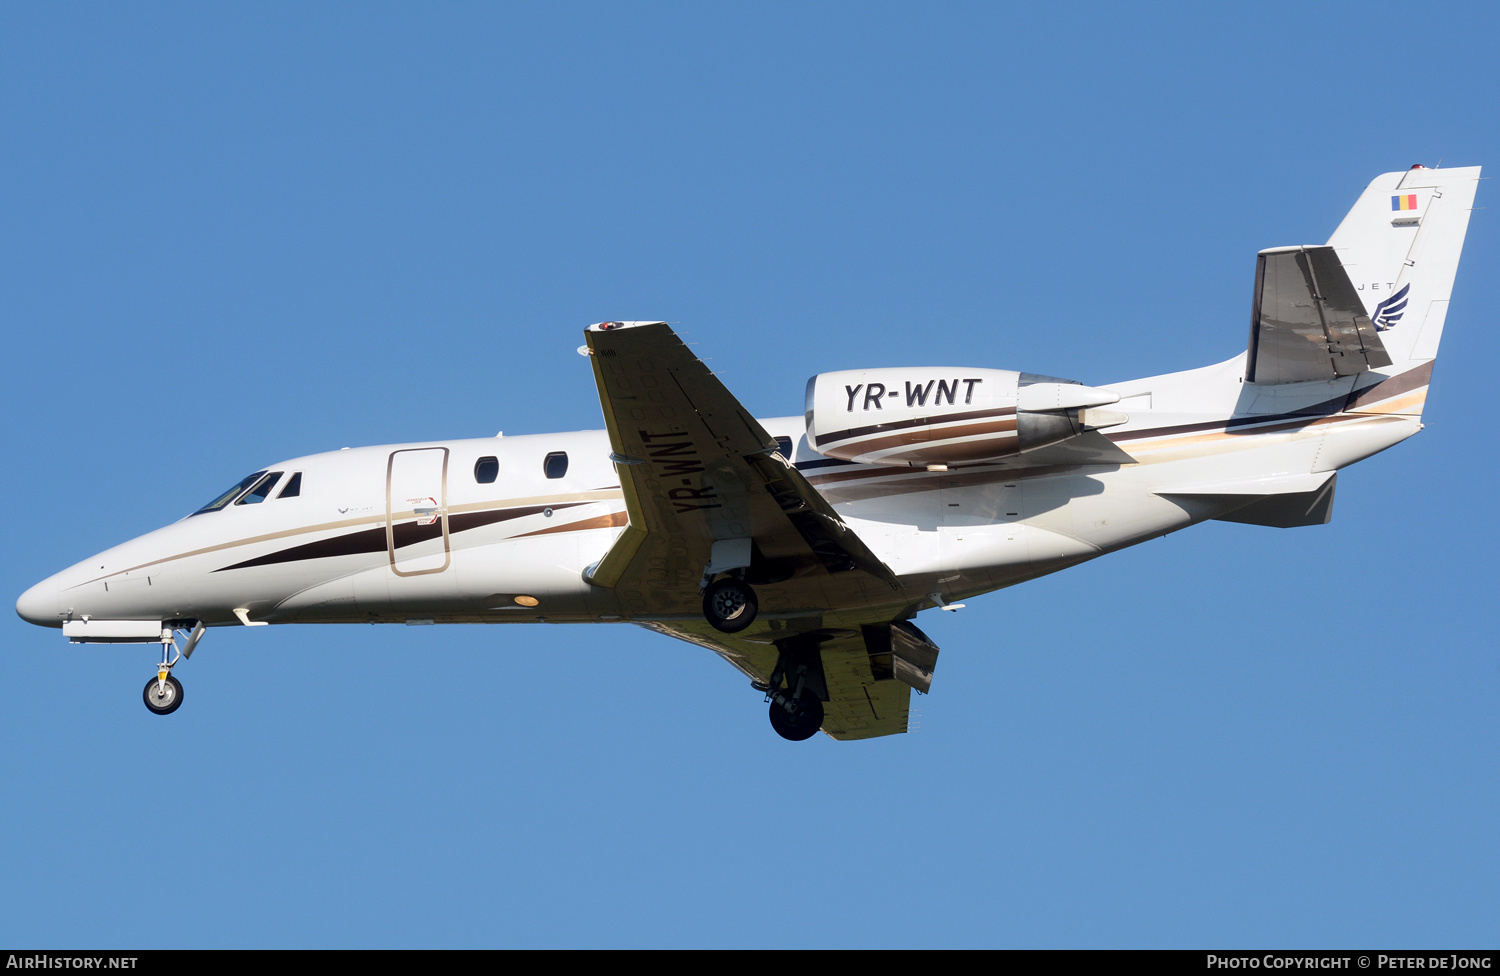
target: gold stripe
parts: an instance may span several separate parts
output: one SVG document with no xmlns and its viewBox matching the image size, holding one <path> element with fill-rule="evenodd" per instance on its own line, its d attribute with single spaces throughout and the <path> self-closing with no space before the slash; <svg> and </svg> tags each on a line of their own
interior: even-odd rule
<svg viewBox="0 0 1500 976">
<path fill-rule="evenodd" d="M 970 436 L 1016 431 L 1017 419 L 1011 418 L 1005 420 L 973 424 L 939 430 L 927 428 L 838 445 L 835 450 L 842 453 L 831 456 L 863 455 L 893 447 L 909 445 L 922 445 Z"/>
<path fill-rule="evenodd" d="M 902 494 L 915 494 L 950 487 L 964 487 L 1036 477 L 1055 465 L 1030 468 L 997 468 L 986 465 L 976 466 L 938 474 L 894 468 L 888 471 L 866 469 L 855 472 L 841 472 L 808 479 L 837 497 L 842 487 L 857 491 L 876 491 L 875 495 L 860 497 L 883 497 Z M 1228 444 L 1239 442 L 1246 449 L 1256 449 L 1258 438 L 1250 433 L 1231 433 L 1220 431 L 1188 436 L 1162 439 L 1151 445 L 1132 445 L 1131 450 L 1138 455 L 1163 453 L 1181 447 L 1207 443 Z M 1252 433 L 1262 436 L 1281 434 L 1292 436 L 1309 428 L 1333 424 L 1349 425 L 1387 422 L 1395 418 L 1379 415 L 1340 414 L 1332 416 L 1290 422 L 1276 428 L 1255 428 Z M 1139 461 L 1143 464 L 1166 463 L 1177 458 L 1157 458 Z M 848 482 L 863 482 L 856 486 Z"/>
<path fill-rule="evenodd" d="M 604 515 L 572 523 L 554 526 L 518 535 L 511 538 L 518 538 L 565 532 L 624 526 L 628 523 L 628 514 L 622 510 Z"/>
<path fill-rule="evenodd" d="M 1381 415 L 1406 413 L 1413 408 L 1419 408 L 1423 406 L 1427 397 L 1427 387 L 1402 397 L 1380 403 L 1374 406 L 1359 406 L 1354 412 L 1360 414 Z"/>
<path fill-rule="evenodd" d="M 104 580 L 120 574 L 171 561 L 263 542 L 364 525 L 382 525 L 386 519 L 385 512 L 379 514 L 329 522 L 272 532 L 171 555 L 107 574 L 75 585 L 80 586 Z M 616 488 L 553 496 L 534 496 L 494 502 L 481 502 L 455 506 L 448 511 L 449 515 L 532 505 L 558 504 L 571 501 L 597 501 L 621 498 L 621 491 Z M 415 511 L 393 513 L 394 520 L 415 517 Z"/>
<path fill-rule="evenodd" d="M 1252 436 L 1282 433 L 1294 433 L 1300 430 L 1348 419 L 1345 415 L 1336 415 L 1331 417 L 1309 418 L 1305 421 L 1290 421 L 1275 425 L 1253 428 L 1243 433 L 1232 433 L 1228 431 L 1211 431 L 1200 434 L 1174 437 L 1167 436 L 1144 443 L 1132 442 L 1130 448 L 1132 455 L 1138 457 L 1143 454 L 1195 444 L 1238 440 L 1243 441 Z"/>
</svg>

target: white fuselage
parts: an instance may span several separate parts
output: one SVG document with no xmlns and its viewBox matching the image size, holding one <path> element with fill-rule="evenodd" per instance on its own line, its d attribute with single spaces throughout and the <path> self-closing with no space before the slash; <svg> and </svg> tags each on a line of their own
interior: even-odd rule
<svg viewBox="0 0 1500 976">
<path fill-rule="evenodd" d="M 19 614 L 33 623 L 54 626 L 76 619 L 198 621 L 210 626 L 251 622 L 402 622 L 598 621 L 672 619 L 680 614 L 632 614 L 611 590 L 585 583 L 584 571 L 601 558 L 626 525 L 625 503 L 604 430 L 356 448 L 293 459 L 265 468 L 282 474 L 263 500 L 192 515 L 76 564 L 29 589 L 17 603 Z M 1392 445 L 1420 429 L 1421 389 L 1401 389 L 1355 414 L 1343 406 L 1356 378 L 1260 388 L 1245 384 L 1243 356 L 1213 367 L 1111 385 L 1130 420 L 1107 433 L 1136 463 L 1073 466 L 979 465 L 943 471 L 847 463 L 811 452 L 802 417 L 760 421 L 769 434 L 795 443 L 793 462 L 903 584 L 908 604 L 934 593 L 953 600 L 1019 582 L 1234 510 L 1236 498 L 1313 489 L 1337 469 Z M 547 458 L 565 453 L 566 472 L 549 478 Z M 797 615 L 797 608 L 762 605 L 761 616 Z M 277 497 L 300 471 L 299 494 Z M 698 618 L 699 607 L 683 606 L 680 616 Z"/>
</svg>

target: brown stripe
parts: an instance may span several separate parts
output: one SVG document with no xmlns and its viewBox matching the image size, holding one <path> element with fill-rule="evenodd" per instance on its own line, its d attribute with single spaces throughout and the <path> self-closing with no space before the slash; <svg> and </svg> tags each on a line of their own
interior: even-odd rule
<svg viewBox="0 0 1500 976">
<path fill-rule="evenodd" d="M 586 504 L 586 502 L 574 502 L 548 505 L 534 505 L 453 515 L 449 517 L 450 532 L 459 532 L 495 523 L 540 513 L 550 508 L 557 511 Z"/>
<path fill-rule="evenodd" d="M 295 527 L 241 538 L 196 549 L 178 552 L 119 570 L 76 584 L 72 588 L 88 585 L 117 575 L 176 560 L 243 547 L 254 544 L 353 526 L 374 523 L 384 524 L 386 515 L 380 514 Z M 551 499 L 578 499 L 582 501 L 614 500 L 621 496 L 617 486 L 614 490 L 607 489 L 553 496 L 535 496 L 525 499 L 513 499 L 509 501 L 542 501 L 555 507 L 568 503 L 555 501 Z M 478 510 L 488 510 L 493 503 L 487 501 L 450 507 L 450 512 L 455 514 Z M 414 513 L 398 513 L 398 517 L 412 517 Z"/>
<path fill-rule="evenodd" d="M 1372 401 L 1391 397 L 1429 384 L 1432 366 L 1430 362 L 1380 382 L 1352 397 L 1337 397 L 1284 414 L 1237 418 L 1115 433 L 1105 435 L 1114 443 L 1202 431 L 1224 431 L 1252 428 L 1251 433 L 1267 429 L 1258 425 L 1281 424 L 1295 417 L 1328 417 Z M 1306 423 L 1310 421 L 1302 420 L 1294 423 Z"/>
<path fill-rule="evenodd" d="M 1066 470 L 1070 470 L 1072 466 L 1049 465 L 1021 469 L 1011 468 L 999 469 L 987 466 L 962 469 L 936 474 L 923 473 L 922 477 L 899 481 L 835 487 L 825 493 L 831 502 L 842 502 L 906 494 L 913 495 L 953 488 L 963 488 L 994 484 L 1018 484 L 1022 478 L 1040 477 Z"/>
<path fill-rule="evenodd" d="M 1200 432 L 1217 432 L 1227 434 L 1230 430 L 1246 433 L 1260 433 L 1270 429 L 1272 424 L 1281 427 L 1309 424 L 1318 419 L 1320 415 L 1308 414 L 1296 420 L 1288 421 L 1296 414 L 1278 414 L 1259 417 L 1204 422 L 1138 430 L 1104 435 L 1114 443 Z"/>
<path fill-rule="evenodd" d="M 1014 415 L 1017 409 L 1013 406 L 1000 408 L 926 417 L 847 429 L 816 438 L 817 447 L 856 437 L 943 423 L 972 420 Z"/>
<path fill-rule="evenodd" d="M 851 471 L 811 477 L 807 479 L 813 486 L 819 486 L 874 477 L 889 477 L 897 475 L 909 476 L 914 473 L 909 469 L 890 465 L 884 466 L 876 466 L 872 465 L 857 471 Z"/>
<path fill-rule="evenodd" d="M 520 534 L 513 538 L 519 538 L 564 532 L 624 526 L 628 523 L 628 514 L 624 511 L 618 511 L 612 513 L 574 523 L 570 523 L 551 527 Z"/>
<path fill-rule="evenodd" d="M 842 444 L 833 449 L 846 456 L 856 456 L 887 448 L 922 443 L 926 443 L 928 439 L 926 429 L 909 430 L 880 437 L 874 437 L 865 442 L 851 442 Z"/>
<path fill-rule="evenodd" d="M 839 466 L 845 466 L 855 463 L 832 457 L 823 457 L 815 460 L 798 461 L 793 466 L 800 471 L 814 470 L 822 467 Z"/>
<path fill-rule="evenodd" d="M 1015 448 L 1018 442 L 1014 440 L 1003 441 L 989 440 L 920 449 L 902 455 L 903 458 L 920 464 L 964 462 L 976 462 L 1013 456 L 1019 453 Z M 1010 450 L 1002 450 L 1008 443 Z"/>
<path fill-rule="evenodd" d="M 381 526 L 292 547 L 224 567 L 215 572 L 313 559 L 388 551 L 385 528 Z M 457 514 L 449 517 L 449 532 L 456 533 L 503 521 L 533 515 L 550 507 L 555 510 L 589 504 L 584 501 L 551 505 L 536 505 Z M 392 527 L 393 544 L 397 549 L 442 536 L 442 527 L 439 521 L 426 526 L 414 522 L 403 522 Z"/>
<path fill-rule="evenodd" d="M 1345 410 L 1357 411 L 1359 407 L 1400 395 L 1430 384 L 1433 363 L 1429 362 L 1421 366 L 1385 380 L 1352 396 Z"/>
<path fill-rule="evenodd" d="M 941 487 L 967 486 L 1040 477 L 1062 471 L 1075 469 L 1078 465 L 1059 464 L 1000 468 L 986 466 L 931 475 L 899 467 L 862 466 L 860 470 L 810 477 L 809 481 L 832 501 L 846 501 L 860 498 L 935 490 Z M 1241 440 L 1247 435 L 1274 433 L 1344 422 L 1367 421 L 1372 418 L 1337 416 L 1289 420 L 1243 432 L 1224 431 L 1220 422 L 1218 432 L 1208 432 L 1186 440 L 1226 442 Z M 841 487 L 842 483 L 862 481 L 873 483 L 849 488 Z M 1171 444 L 1151 445 L 1150 450 L 1170 448 Z"/>
<path fill-rule="evenodd" d="M 363 530 L 285 549 L 221 568 L 215 572 L 317 558 L 327 558 L 345 555 L 382 552 L 387 550 L 385 527 Z M 394 527 L 404 530 L 405 524 Z M 440 530 L 435 524 L 433 528 Z"/>
<path fill-rule="evenodd" d="M 1305 417 L 1309 419 L 1292 421 L 1293 425 L 1307 423 L 1313 418 L 1337 414 L 1344 407 L 1345 397 L 1337 397 L 1302 409 L 1293 413 L 1251 417 L 1242 417 L 1105 434 L 1113 442 L 1129 441 L 1203 431 L 1226 431 L 1287 422 L 1293 417 Z M 983 411 L 859 428 L 838 432 L 818 439 L 817 446 L 868 434 L 921 425 L 1014 414 L 1014 407 L 994 411 Z M 1431 363 L 1385 381 L 1361 395 L 1361 400 L 1378 390 L 1384 398 L 1422 385 L 1423 375 L 1430 376 Z M 938 439 L 931 434 L 941 434 L 943 438 L 961 436 L 959 432 L 931 431 L 928 439 Z M 860 453 L 881 449 L 860 447 Z M 893 441 L 893 445 L 899 445 L 902 441 Z"/>
<path fill-rule="evenodd" d="M 1007 419 L 938 430 L 916 431 L 872 439 L 866 442 L 843 445 L 838 448 L 844 454 L 863 455 L 888 448 L 912 444 L 925 445 L 931 441 L 1011 431 L 1016 431 L 1017 420 L 1012 417 Z"/>
</svg>

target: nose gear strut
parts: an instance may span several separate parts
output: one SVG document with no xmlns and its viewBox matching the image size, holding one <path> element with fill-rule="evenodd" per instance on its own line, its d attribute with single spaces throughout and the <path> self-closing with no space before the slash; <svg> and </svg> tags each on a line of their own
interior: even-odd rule
<svg viewBox="0 0 1500 976">
<path fill-rule="evenodd" d="M 184 647 L 179 651 L 176 644 L 175 631 L 164 628 L 161 644 L 161 662 L 158 667 L 156 677 L 148 681 L 143 691 L 143 697 L 146 707 L 155 714 L 164 715 L 172 713 L 181 705 L 183 694 L 181 683 L 170 674 L 172 669 L 181 659 L 190 657 L 205 632 L 205 625 L 199 620 L 186 640 Z"/>
</svg>

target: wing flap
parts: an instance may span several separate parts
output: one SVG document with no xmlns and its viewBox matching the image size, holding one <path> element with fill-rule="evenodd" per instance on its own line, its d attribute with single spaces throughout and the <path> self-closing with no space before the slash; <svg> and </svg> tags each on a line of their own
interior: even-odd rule
<svg viewBox="0 0 1500 976">
<path fill-rule="evenodd" d="M 835 739 L 857 739 L 906 732 L 910 687 L 894 679 L 877 680 L 872 671 L 869 655 L 862 636 L 857 635 L 823 643 L 821 648 L 824 677 L 830 699 L 824 703 L 825 716 L 822 730 Z"/>
<path fill-rule="evenodd" d="M 855 627 L 822 633 L 819 643 L 823 682 L 829 698 L 824 703 L 823 732 L 838 740 L 856 740 L 908 732 L 911 685 L 886 673 L 876 674 L 862 629 Z M 716 632 L 705 622 L 675 621 L 644 624 L 651 630 L 709 648 L 755 682 L 767 682 L 777 663 L 777 647 Z"/>
</svg>

